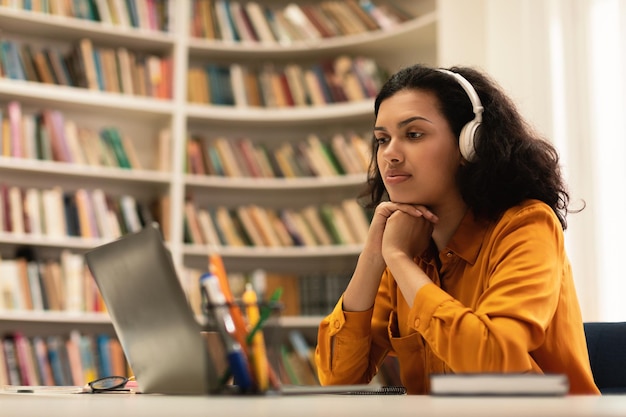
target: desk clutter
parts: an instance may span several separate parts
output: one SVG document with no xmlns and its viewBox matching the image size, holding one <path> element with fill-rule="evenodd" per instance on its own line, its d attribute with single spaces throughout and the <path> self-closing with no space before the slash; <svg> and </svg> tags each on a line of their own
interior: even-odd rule
<svg viewBox="0 0 626 417">
<path fill-rule="evenodd" d="M 265 325 L 272 316 L 276 317 L 280 311 L 279 301 L 281 294 L 280 287 L 275 291 L 270 300 L 259 302 L 257 293 L 248 282 L 240 303 L 235 302 L 221 257 L 214 254 L 209 256 L 209 271 L 201 276 L 199 283 L 202 295 L 202 310 L 207 322 L 207 328 L 215 330 L 219 337 L 209 347 L 209 353 L 220 378 L 217 390 L 223 390 L 229 386 L 235 388 L 238 393 L 264 393 L 270 389 L 279 390 L 281 384 L 267 348 L 264 332 Z"/>
<path fill-rule="evenodd" d="M 401 395 L 407 392 L 401 385 L 397 360 L 389 357 L 382 366 L 377 378 L 368 385 L 321 387 L 318 379 L 314 357 L 314 347 L 299 330 L 282 328 L 279 319 L 283 308 L 281 287 L 276 287 L 265 300 L 258 296 L 264 292 L 254 290 L 252 282 L 262 282 L 264 277 L 263 271 L 256 272 L 239 297 L 234 297 L 221 257 L 213 253 L 209 258 L 209 271 L 201 276 L 199 280 L 202 296 L 202 310 L 206 320 L 206 329 L 213 331 L 205 333 L 211 358 L 221 377 L 218 385 L 222 391 L 244 394 L 262 394 L 266 393 L 297 394 L 333 393 L 359 395 Z"/>
</svg>

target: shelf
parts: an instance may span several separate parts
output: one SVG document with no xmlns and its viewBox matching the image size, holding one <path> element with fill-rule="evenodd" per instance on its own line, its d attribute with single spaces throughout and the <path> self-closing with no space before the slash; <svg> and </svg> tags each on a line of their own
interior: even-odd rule
<svg viewBox="0 0 626 417">
<path fill-rule="evenodd" d="M 111 331 L 113 325 L 111 321 L 110 317 L 107 313 L 93 312 L 40 311 L 4 311 L 0 310 L 0 323 L 3 323 L 3 328 L 9 328 L 13 325 L 22 328 L 35 327 L 57 326 L 61 325 L 70 329 L 74 327 L 78 327 L 91 326 L 95 329 L 101 330 L 104 328 Z M 278 322 L 281 327 L 286 329 L 299 328 L 317 328 L 323 316 L 284 316 L 279 318 Z M 199 323 L 203 323 L 204 319 L 198 317 Z M 0 327 L 0 335 L 3 330 Z"/>
<path fill-rule="evenodd" d="M 292 127 L 308 123 L 331 123 L 340 121 L 346 123 L 357 120 L 363 121 L 368 120 L 373 121 L 374 100 L 370 99 L 358 102 L 338 103 L 329 104 L 322 107 L 306 107 L 264 108 L 188 104 L 186 112 L 190 123 L 211 121 L 217 124 L 231 124 L 235 121 L 238 126 L 242 125 L 255 126 L 264 126 L 271 125 L 285 127 Z"/>
<path fill-rule="evenodd" d="M 228 270 L 244 272 L 251 272 L 259 268 L 277 272 L 304 274 L 314 271 L 320 273 L 324 272 L 328 273 L 345 272 L 353 270 L 356 263 L 356 258 L 362 249 L 362 245 L 347 245 L 304 247 L 215 247 L 185 244 L 183 250 L 187 265 L 198 268 L 206 269 L 207 255 L 213 251 L 217 251 L 221 255 Z"/>
<path fill-rule="evenodd" d="M 55 324 L 59 323 L 76 324 L 111 324 L 110 316 L 106 313 L 88 312 L 47 311 L 32 311 L 28 310 L 18 311 L 12 311 L 0 310 L 0 321 L 15 322 L 33 322 Z"/>
<path fill-rule="evenodd" d="M 411 44 L 418 50 L 430 49 L 434 44 L 437 17 L 435 12 L 428 12 L 413 20 L 404 23 L 390 30 L 381 30 L 346 36 L 310 40 L 287 43 L 233 42 L 193 38 L 189 39 L 189 53 L 192 58 L 209 56 L 213 59 L 248 61 L 257 60 L 261 57 L 265 60 L 289 60 L 341 54 L 357 55 L 363 52 L 369 54 L 392 50 L 396 53 L 397 45 L 403 45 L 407 39 L 411 39 Z"/>
<path fill-rule="evenodd" d="M 43 235 L 21 234 L 21 235 L 5 232 L 0 232 L 0 245 L 7 246 L 7 245 L 18 246 L 27 246 L 47 248 L 54 248 L 59 250 L 64 249 L 83 251 L 92 249 L 97 246 L 101 245 L 108 242 L 108 240 L 102 239 L 87 239 L 79 237 L 51 237 Z"/>
<path fill-rule="evenodd" d="M 193 187 L 220 190 L 226 190 L 234 192 L 246 192 L 289 191 L 300 190 L 307 192 L 318 189 L 337 189 L 352 188 L 363 185 L 366 179 L 365 173 L 362 175 L 350 175 L 331 177 L 313 177 L 291 178 L 239 178 L 210 176 L 190 175 L 185 175 L 185 182 L 188 187 Z"/>
<path fill-rule="evenodd" d="M 4 32 L 20 34 L 31 37 L 46 38 L 52 38 L 72 42 L 76 41 L 81 38 L 86 37 L 99 44 L 118 46 L 123 45 L 130 49 L 139 49 L 152 52 L 166 52 L 172 49 L 176 38 L 171 34 L 158 31 L 150 31 L 128 27 L 111 25 L 87 20 L 50 14 L 30 12 L 15 8 L 0 6 L 0 26 Z"/>
<path fill-rule="evenodd" d="M 17 172 L 21 175 L 35 175 L 40 174 L 53 175 L 57 177 L 65 177 L 77 179 L 92 178 L 100 179 L 108 181 L 118 181 L 142 184 L 142 186 L 151 184 L 160 185 L 167 185 L 170 181 L 171 173 L 146 170 L 134 170 L 106 167 L 98 167 L 51 161 L 46 161 L 22 158 L 0 157 L 0 172 L 7 172 L 12 171 Z"/>
<path fill-rule="evenodd" d="M 205 256 L 212 250 L 217 250 L 220 255 L 225 258 L 233 258 L 242 259 L 246 258 L 259 259 L 292 259 L 301 260 L 304 258 L 323 258 L 353 256 L 359 254 L 362 249 L 362 245 L 342 245 L 303 247 L 222 247 L 215 248 L 207 246 L 186 244 L 183 252 L 188 255 L 201 256 Z"/>
<path fill-rule="evenodd" d="M 279 322 L 281 326 L 288 329 L 291 328 L 317 328 L 323 318 L 322 316 L 284 316 L 279 318 Z"/>
<path fill-rule="evenodd" d="M 174 109 L 172 101 L 144 97 L 110 93 L 66 86 L 51 85 L 33 82 L 0 78 L 0 98 L 7 100 L 18 100 L 24 103 L 40 107 L 53 107 L 63 110 L 98 111 L 109 117 L 117 117 L 126 118 L 130 115 L 148 120 L 153 119 L 161 119 L 165 116 L 170 116 Z"/>
</svg>

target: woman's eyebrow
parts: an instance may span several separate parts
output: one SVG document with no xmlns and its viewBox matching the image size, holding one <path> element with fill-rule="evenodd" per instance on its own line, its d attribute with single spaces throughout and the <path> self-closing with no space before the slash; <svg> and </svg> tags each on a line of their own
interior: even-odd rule
<svg viewBox="0 0 626 417">
<path fill-rule="evenodd" d="M 414 121 L 419 120 L 427 122 L 432 124 L 433 122 L 428 119 L 424 117 L 418 116 L 414 116 L 401 121 L 397 123 L 397 128 L 401 128 Z M 384 127 L 381 127 L 375 126 L 373 130 L 376 131 L 384 131 L 388 130 Z"/>
</svg>

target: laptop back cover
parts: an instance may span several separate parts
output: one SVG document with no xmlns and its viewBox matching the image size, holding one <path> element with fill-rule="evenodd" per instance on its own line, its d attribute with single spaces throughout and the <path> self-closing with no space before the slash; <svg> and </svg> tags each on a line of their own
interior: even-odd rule
<svg viewBox="0 0 626 417">
<path fill-rule="evenodd" d="M 218 377 L 208 355 L 206 343 L 201 334 L 201 328 L 194 316 L 178 279 L 169 250 L 165 247 L 158 226 L 153 225 L 96 248 L 86 254 L 86 261 L 100 290 L 124 352 L 136 377 L 141 391 L 145 393 L 184 394 L 205 394 L 216 389 Z"/>
</svg>

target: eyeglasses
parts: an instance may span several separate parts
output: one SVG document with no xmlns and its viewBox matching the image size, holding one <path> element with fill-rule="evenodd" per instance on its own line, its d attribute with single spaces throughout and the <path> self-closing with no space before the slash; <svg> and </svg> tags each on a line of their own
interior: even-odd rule
<svg viewBox="0 0 626 417">
<path fill-rule="evenodd" d="M 123 376 L 109 376 L 97 379 L 88 383 L 88 385 L 91 389 L 93 393 L 103 392 L 110 391 L 128 391 L 130 390 L 125 388 L 127 383 L 135 377 L 128 378 Z"/>
</svg>

